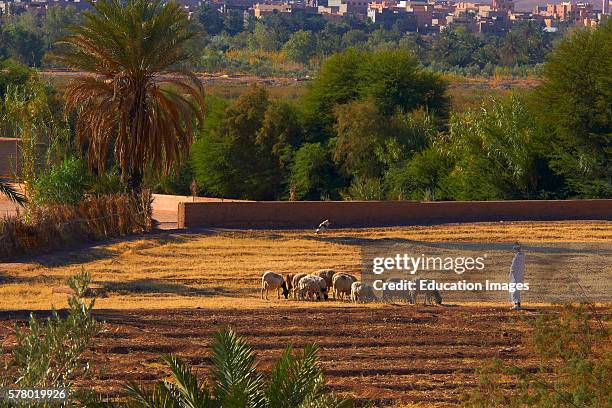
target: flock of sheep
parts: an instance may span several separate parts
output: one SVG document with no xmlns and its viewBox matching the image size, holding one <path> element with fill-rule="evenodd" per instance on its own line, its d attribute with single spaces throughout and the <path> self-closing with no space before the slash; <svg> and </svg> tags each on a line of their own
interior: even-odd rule
<svg viewBox="0 0 612 408">
<path fill-rule="evenodd" d="M 358 281 L 356 277 L 350 274 L 342 272 L 337 272 L 332 269 L 323 269 L 310 274 L 303 273 L 282 275 L 271 271 L 265 272 L 262 277 L 261 298 L 268 300 L 268 292 L 275 289 L 279 300 L 281 289 L 284 297 L 288 300 L 290 293 L 293 300 L 304 300 L 308 299 L 315 300 L 328 300 L 330 292 L 334 300 L 349 298 L 354 303 L 375 301 L 376 297 L 373 287 L 365 283 Z M 416 303 L 416 297 L 420 290 L 403 293 L 383 293 L 383 300 L 390 300 L 402 298 L 408 300 L 412 303 Z M 442 304 L 441 294 L 436 290 L 431 291 L 424 291 L 425 297 L 425 304 L 432 303 Z"/>
</svg>

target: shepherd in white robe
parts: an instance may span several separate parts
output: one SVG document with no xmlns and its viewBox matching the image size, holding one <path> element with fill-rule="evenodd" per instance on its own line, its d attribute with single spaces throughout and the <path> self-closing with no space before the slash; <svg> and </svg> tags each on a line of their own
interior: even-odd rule
<svg viewBox="0 0 612 408">
<path fill-rule="evenodd" d="M 509 275 L 509 279 L 510 283 L 523 283 L 523 281 L 525 270 L 525 255 L 522 251 L 521 245 L 517 241 L 513 247 L 516 253 L 513 259 L 510 269 Z M 510 300 L 513 304 L 513 309 L 517 310 L 520 309 L 520 290 L 515 290 L 512 292 L 510 292 Z"/>
</svg>

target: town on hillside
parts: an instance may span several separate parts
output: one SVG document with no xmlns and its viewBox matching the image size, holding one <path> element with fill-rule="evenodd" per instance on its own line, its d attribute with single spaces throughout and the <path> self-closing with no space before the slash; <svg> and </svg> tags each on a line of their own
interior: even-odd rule
<svg viewBox="0 0 612 408">
<path fill-rule="evenodd" d="M 525 21 L 538 21 L 544 30 L 555 32 L 560 25 L 576 25 L 590 27 L 599 25 L 610 13 L 610 0 L 601 0 L 600 6 L 587 2 L 577 2 L 567 1 L 536 6 L 530 11 L 519 11 L 515 9 L 515 2 L 508 0 L 494 0 L 490 3 L 443 0 L 374 0 L 370 2 L 366 0 L 214 0 L 209 1 L 195 0 L 178 0 L 190 14 L 206 3 L 215 8 L 221 13 L 242 12 L 246 20 L 250 15 L 259 18 L 279 13 L 295 13 L 318 14 L 331 21 L 337 21 L 347 16 L 363 20 L 368 20 L 385 28 L 398 27 L 401 31 L 428 34 L 439 32 L 450 25 L 464 27 L 474 33 L 502 34 L 512 29 L 514 24 Z M 26 10 L 43 13 L 51 7 L 71 7 L 78 11 L 91 8 L 89 1 L 75 0 L 0 0 L 0 15 L 16 13 Z"/>
</svg>

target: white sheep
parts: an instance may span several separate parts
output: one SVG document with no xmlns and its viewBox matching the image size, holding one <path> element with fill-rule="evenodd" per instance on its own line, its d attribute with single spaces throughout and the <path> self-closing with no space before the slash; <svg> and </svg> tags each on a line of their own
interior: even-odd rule
<svg viewBox="0 0 612 408">
<path fill-rule="evenodd" d="M 264 299 L 264 290 L 265 292 L 265 299 L 268 300 L 268 291 L 276 289 L 278 299 L 280 299 L 280 294 L 279 289 L 283 288 L 283 294 L 286 300 L 289 292 L 288 290 L 283 276 L 274 272 L 270 271 L 266 271 L 262 277 L 262 281 L 261 298 Z"/>
<path fill-rule="evenodd" d="M 298 288 L 299 282 L 303 277 L 309 275 L 305 273 L 298 273 L 292 276 L 292 298 L 297 301 L 298 295 Z"/>
<path fill-rule="evenodd" d="M 321 301 L 321 298 L 328 299 L 327 291 L 327 287 L 324 279 L 318 276 L 310 275 L 306 275 L 299 280 L 298 285 L 298 300 L 306 299 L 306 295 L 318 298 L 316 299 Z"/>
<path fill-rule="evenodd" d="M 358 281 L 353 283 L 352 282 L 351 291 L 351 299 L 353 303 L 362 302 L 367 302 L 375 300 L 376 298 L 373 287 L 370 285 Z"/>
<path fill-rule="evenodd" d="M 421 289 L 421 285 L 425 285 L 432 281 L 424 279 L 415 279 L 415 289 L 411 293 L 411 303 L 416 304 L 418 294 L 423 293 L 425 294 L 425 299 L 424 304 L 426 305 L 430 304 L 433 305 L 435 299 L 435 303 L 439 305 L 442 303 L 442 298 L 440 292 L 436 289 L 431 290 L 427 289 Z"/>
<path fill-rule="evenodd" d="M 351 285 L 358 280 L 348 274 L 342 273 L 334 275 L 332 286 L 332 290 L 335 300 L 337 296 L 342 300 L 344 300 L 344 294 L 348 297 L 351 296 Z"/>
<path fill-rule="evenodd" d="M 351 287 L 353 283 L 357 281 L 357 280 L 354 276 L 343 273 L 338 273 L 333 276 L 332 285 L 332 293 L 335 300 L 339 296 L 343 301 L 346 294 L 349 298 L 351 294 Z"/>
</svg>

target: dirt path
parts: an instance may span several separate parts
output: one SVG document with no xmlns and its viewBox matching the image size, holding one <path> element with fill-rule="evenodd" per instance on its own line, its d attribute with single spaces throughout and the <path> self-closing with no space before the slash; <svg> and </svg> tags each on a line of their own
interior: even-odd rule
<svg viewBox="0 0 612 408">
<path fill-rule="evenodd" d="M 213 332 L 229 325 L 253 345 L 266 371 L 288 343 L 300 348 L 309 343 L 317 343 L 331 388 L 339 393 L 357 398 L 359 402 L 373 401 L 378 407 L 404 403 L 420 403 L 426 407 L 448 407 L 457 405 L 462 395 L 476 385 L 475 369 L 495 357 L 523 366 L 532 366 L 525 345 L 527 327 L 518 321 L 518 315 L 499 306 L 430 307 L 389 305 L 381 307 L 341 308 L 330 305 L 324 308 L 239 309 L 111 310 L 97 312 L 96 317 L 107 322 L 105 330 L 96 343 L 94 362 L 95 381 L 83 385 L 94 385 L 103 395 L 120 396 L 123 383 L 131 380 L 148 384 L 161 378 L 167 373 L 158 358 L 165 353 L 174 353 L 182 357 L 203 377 L 209 371 L 208 349 Z M 27 312 L 1 312 L 0 317 L 0 339 L 4 338 L 4 349 L 9 351 L 11 339 L 5 336 L 13 322 L 27 319 Z M 540 312 L 534 309 L 521 314 L 534 314 Z"/>
</svg>

